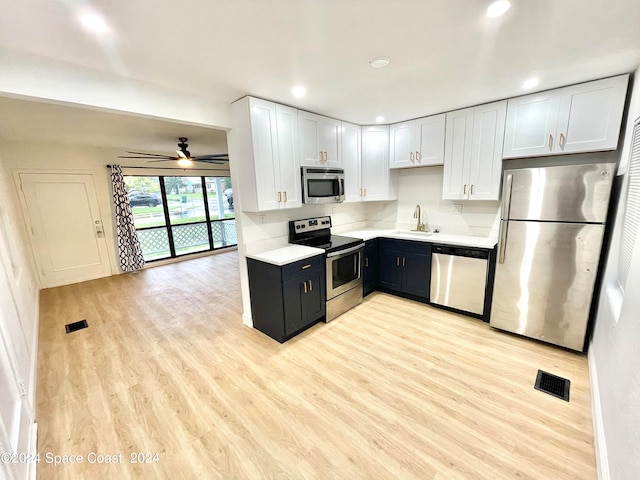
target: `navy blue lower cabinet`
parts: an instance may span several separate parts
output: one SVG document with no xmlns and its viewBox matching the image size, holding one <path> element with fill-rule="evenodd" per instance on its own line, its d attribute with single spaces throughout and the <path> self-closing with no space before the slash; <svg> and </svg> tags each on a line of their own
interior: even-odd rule
<svg viewBox="0 0 640 480">
<path fill-rule="evenodd" d="M 379 239 L 379 285 L 381 288 L 399 292 L 402 290 L 402 277 L 401 262 L 402 256 L 401 241 L 385 239 Z"/>
<path fill-rule="evenodd" d="M 374 291 L 378 288 L 379 276 L 378 244 L 377 239 L 374 239 L 365 241 L 364 256 L 363 285 L 363 295 L 365 296 Z"/>
<path fill-rule="evenodd" d="M 248 272 L 253 324 L 255 328 L 281 343 L 289 339 L 325 317 L 326 309 L 326 284 L 324 255 L 320 255 L 282 266 L 278 266 L 253 259 L 247 259 Z"/>
<path fill-rule="evenodd" d="M 430 243 L 391 239 L 379 239 L 380 289 L 397 293 L 418 300 L 427 302 L 429 298 L 431 261 Z"/>
</svg>

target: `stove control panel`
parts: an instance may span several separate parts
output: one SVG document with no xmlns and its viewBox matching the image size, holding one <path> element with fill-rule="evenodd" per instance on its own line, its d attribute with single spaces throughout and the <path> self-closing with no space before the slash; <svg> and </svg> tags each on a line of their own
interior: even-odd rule
<svg viewBox="0 0 640 480">
<path fill-rule="evenodd" d="M 303 233 L 320 230 L 327 229 L 331 228 L 331 217 L 326 216 L 293 221 L 290 222 L 290 228 L 292 227 L 295 234 Z"/>
</svg>

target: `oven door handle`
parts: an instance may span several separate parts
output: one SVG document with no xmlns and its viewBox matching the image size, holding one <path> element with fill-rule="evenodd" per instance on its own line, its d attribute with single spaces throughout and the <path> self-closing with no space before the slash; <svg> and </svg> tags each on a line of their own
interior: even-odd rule
<svg viewBox="0 0 640 480">
<path fill-rule="evenodd" d="M 327 254 L 327 258 L 329 258 L 350 253 L 360 249 L 364 249 L 364 244 L 362 244 L 347 249 L 329 253 Z"/>
</svg>

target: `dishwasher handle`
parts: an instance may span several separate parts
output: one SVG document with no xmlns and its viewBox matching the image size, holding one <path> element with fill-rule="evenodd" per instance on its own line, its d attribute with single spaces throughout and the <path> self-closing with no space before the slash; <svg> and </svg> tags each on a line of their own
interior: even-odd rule
<svg viewBox="0 0 640 480">
<path fill-rule="evenodd" d="M 482 259 L 488 259 L 489 255 L 489 250 L 480 248 L 446 245 L 432 244 L 432 249 L 431 247 L 432 254 L 442 254 L 456 256 L 475 258 Z"/>
</svg>

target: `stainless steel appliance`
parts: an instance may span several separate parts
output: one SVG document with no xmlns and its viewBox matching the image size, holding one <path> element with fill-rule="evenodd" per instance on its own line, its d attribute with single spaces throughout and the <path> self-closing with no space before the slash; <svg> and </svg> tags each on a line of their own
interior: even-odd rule
<svg viewBox="0 0 640 480">
<path fill-rule="evenodd" d="M 612 182 L 615 174 L 613 162 L 596 164 L 505 170 L 503 181 L 500 233 L 490 324 L 494 327 L 579 351 L 583 350 L 590 309 L 599 261 Z"/>
<path fill-rule="evenodd" d="M 364 240 L 355 238 L 335 235 L 330 234 L 331 218 L 327 216 L 293 221 L 289 221 L 289 239 L 290 243 L 316 247 L 324 249 L 326 261 L 326 288 L 327 300 L 325 321 L 329 322 L 354 306 L 362 302 L 363 296 L 363 280 L 362 276 L 363 264 Z"/>
<path fill-rule="evenodd" d="M 335 203 L 339 203 L 343 202 L 345 198 L 344 175 L 344 170 L 340 168 L 306 167 L 302 167 L 302 179 L 303 203 L 312 204 Z"/>
<path fill-rule="evenodd" d="M 471 313 L 482 316 L 484 312 L 485 292 L 488 270 L 488 250 L 463 247 L 432 244 L 432 252 L 430 294 L 430 303 Z"/>
</svg>

